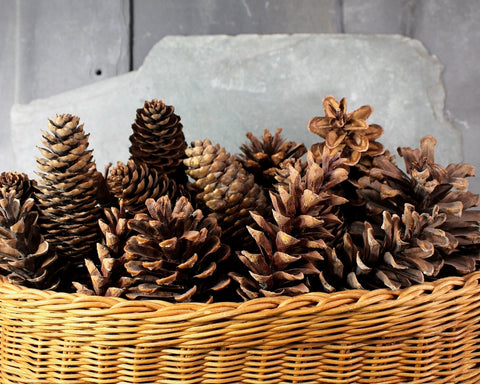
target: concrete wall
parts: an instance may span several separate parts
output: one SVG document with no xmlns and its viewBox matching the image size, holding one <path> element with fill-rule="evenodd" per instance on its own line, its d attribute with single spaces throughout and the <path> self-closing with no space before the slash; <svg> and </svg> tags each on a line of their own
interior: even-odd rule
<svg viewBox="0 0 480 384">
<path fill-rule="evenodd" d="M 138 68 L 151 47 L 165 35 L 265 33 L 372 33 L 400 34 L 418 39 L 445 65 L 443 76 L 446 92 L 446 112 L 460 129 L 463 136 L 465 161 L 480 167 L 480 151 L 476 148 L 480 142 L 480 130 L 476 123 L 480 120 L 480 49 L 480 8 L 477 0 L 263 0 L 81 0 L 0 0 L 0 130 L 0 171 L 10 169 L 9 112 L 13 103 L 27 103 L 34 99 L 46 97 Z M 480 183 L 474 181 L 473 186 L 479 191 Z M 418 127 L 427 133 L 430 127 Z"/>
</svg>

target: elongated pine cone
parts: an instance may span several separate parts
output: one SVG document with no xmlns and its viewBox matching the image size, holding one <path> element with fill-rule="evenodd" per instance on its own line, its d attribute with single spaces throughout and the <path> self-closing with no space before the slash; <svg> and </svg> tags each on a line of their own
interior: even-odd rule
<svg viewBox="0 0 480 384">
<path fill-rule="evenodd" d="M 183 126 L 180 122 L 180 117 L 174 113 L 174 107 L 166 105 L 163 100 L 154 99 L 150 101 L 145 101 L 143 108 L 137 109 L 135 122 L 132 124 L 133 133 L 130 137 L 131 145 L 129 149 L 133 160 L 138 163 L 144 163 L 151 167 L 155 168 L 162 174 L 166 174 L 173 178 L 179 182 L 183 182 L 185 178 L 182 161 L 185 156 L 185 150 L 187 146 L 183 131 Z"/>
<path fill-rule="evenodd" d="M 185 197 L 178 198 L 174 206 L 166 195 L 156 201 L 152 199 L 147 200 L 148 213 L 136 214 L 134 219 L 129 220 L 128 226 L 133 232 L 125 247 L 127 261 L 124 266 L 134 281 L 125 294 L 129 298 L 153 298 L 177 302 L 194 301 L 211 302 L 230 284 L 230 280 L 223 271 L 223 265 L 229 257 L 230 248 L 220 242 L 221 230 L 215 219 L 203 216 L 201 210 L 195 210 Z"/>
<path fill-rule="evenodd" d="M 326 141 L 317 145 L 321 147 L 325 146 L 336 152 L 340 152 L 342 157 L 346 158 L 346 165 L 351 166 L 355 165 L 360 161 L 362 156 L 377 156 L 384 153 L 385 149 L 382 144 L 376 141 L 383 133 L 383 128 L 376 124 L 368 124 L 366 120 L 374 110 L 370 105 L 365 105 L 350 113 L 346 113 L 347 103 L 346 98 L 342 98 L 339 103 L 333 96 L 327 96 L 322 100 L 325 116 L 319 117 L 313 117 L 308 124 L 308 129 L 313 133 L 318 135 Z"/>
<path fill-rule="evenodd" d="M 23 202 L 31 196 L 33 192 L 33 188 L 36 184 L 34 180 L 30 180 L 27 174 L 13 171 L 14 172 L 2 172 L 0 175 L 0 198 L 6 198 L 8 195 L 13 193 L 14 197 L 18 199 Z"/>
<path fill-rule="evenodd" d="M 278 193 L 270 192 L 273 208 L 274 223 L 267 221 L 263 216 L 253 212 L 251 214 L 260 230 L 247 227 L 259 250 L 255 253 L 244 250 L 236 253 L 239 258 L 246 267 L 247 273 L 233 272 L 229 274 L 239 285 L 238 293 L 246 300 L 262 296 L 290 295 L 291 296 L 319 289 L 330 292 L 336 289 L 333 285 L 342 279 L 343 267 L 333 248 L 336 240 L 341 236 L 343 223 L 337 206 L 344 204 L 346 200 L 331 193 L 330 188 L 345 180 L 349 174 L 345 168 L 329 169 L 329 162 L 338 161 L 338 154 L 333 158 L 325 159 L 325 170 L 315 162 L 309 151 L 308 160 L 308 167 L 304 178 L 291 166 L 288 189 L 280 187 Z"/>
<path fill-rule="evenodd" d="M 58 287 L 61 269 L 57 262 L 57 257 L 55 253 L 49 252 L 49 244 L 44 239 L 40 232 L 40 228 L 37 223 L 38 212 L 34 210 L 34 200 L 28 197 L 23 204 L 12 193 L 0 199 L 0 273 L 8 278 L 9 282 L 31 288 L 50 290 Z"/>
<path fill-rule="evenodd" d="M 35 197 L 40 215 L 39 222 L 42 232 L 51 247 L 57 254 L 61 262 L 82 269 L 85 258 L 95 254 L 96 244 L 100 239 L 98 226 L 97 222 L 101 215 L 101 211 L 96 199 L 97 194 L 96 171 L 91 150 L 87 150 L 89 134 L 85 134 L 83 124 L 79 124 L 79 118 L 68 114 L 56 116 L 55 120 L 49 120 L 48 131 L 43 131 L 42 143 L 45 147 L 39 149 L 43 157 L 37 159 L 37 165 L 39 169 Z"/>
<path fill-rule="evenodd" d="M 258 138 L 250 132 L 246 134 L 251 143 L 243 144 L 240 148 L 243 153 L 238 158 L 246 170 L 254 175 L 256 183 L 270 189 L 275 183 L 276 171 L 286 159 L 297 159 L 306 153 L 306 146 L 302 143 L 298 144 L 290 141 L 286 141 L 281 135 L 282 128 L 278 128 L 273 136 L 268 129 L 264 130 L 263 138 Z"/>
<path fill-rule="evenodd" d="M 163 174 L 157 169 L 141 163 L 135 163 L 131 158 L 127 163 L 117 162 L 117 166 L 112 168 L 109 172 L 107 178 L 107 185 L 110 193 L 118 199 L 123 200 L 124 207 L 128 214 L 133 217 L 137 213 L 147 212 L 145 203 L 148 198 L 157 199 L 166 194 L 170 199 L 175 199 L 180 196 L 187 194 L 183 185 L 178 185 L 174 180 Z"/>
<path fill-rule="evenodd" d="M 262 188 L 254 180 L 254 176 L 246 171 L 239 162 L 217 145 L 213 146 L 209 140 L 192 142 L 192 147 L 186 150 L 187 158 L 184 162 L 187 167 L 186 173 L 194 179 L 193 186 L 197 191 L 196 198 L 199 205 L 208 211 L 210 217 L 214 217 L 222 229 L 224 241 L 236 248 L 248 246 L 250 239 L 245 225 L 253 224 L 249 211 L 256 210 L 264 214 L 269 210 L 269 203 Z"/>
</svg>

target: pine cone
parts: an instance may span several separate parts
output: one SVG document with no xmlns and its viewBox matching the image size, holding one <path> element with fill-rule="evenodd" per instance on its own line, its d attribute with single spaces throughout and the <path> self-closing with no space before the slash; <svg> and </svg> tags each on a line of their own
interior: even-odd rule
<svg viewBox="0 0 480 384">
<path fill-rule="evenodd" d="M 479 196 L 468 191 L 468 182 L 466 178 L 474 175 L 474 168 L 470 165 L 451 164 L 445 168 L 435 163 L 434 156 L 434 147 L 437 141 L 431 136 L 426 136 L 421 140 L 420 149 L 399 148 L 398 152 L 404 158 L 406 173 L 401 170 L 385 157 L 379 157 L 374 160 L 375 167 L 371 169 L 369 176 L 360 179 L 358 192 L 366 202 L 367 211 L 372 224 L 380 225 L 376 219 L 383 211 L 399 215 L 403 214 L 405 204 L 411 204 L 419 214 L 431 214 L 437 209 L 446 215 L 445 221 L 438 228 L 456 239 L 448 243 L 450 248 L 443 250 L 442 256 L 446 265 L 455 269 L 456 273 L 465 274 L 474 271 L 480 248 L 480 211 L 471 209 L 479 204 Z"/>
<path fill-rule="evenodd" d="M 157 169 L 141 163 L 136 163 L 132 160 L 128 160 L 127 165 L 121 162 L 117 162 L 117 166 L 111 169 L 107 177 L 107 184 L 111 194 L 117 198 L 123 200 L 124 205 L 127 212 L 132 217 L 137 213 L 147 212 L 145 203 L 148 198 L 158 199 L 160 196 L 166 195 L 173 199 L 186 194 L 185 188 L 175 182 Z"/>
<path fill-rule="evenodd" d="M 7 198 L 7 194 L 8 195 L 13 193 L 14 197 L 18 199 L 23 202 L 31 196 L 33 192 L 33 188 L 35 185 L 35 181 L 29 179 L 28 175 L 24 173 L 20 173 L 13 171 L 15 172 L 2 172 L 0 175 L 0 198 Z"/>
<path fill-rule="evenodd" d="M 105 220 L 100 218 L 99 225 L 102 232 L 102 242 L 97 244 L 97 252 L 100 263 L 100 267 L 96 266 L 93 260 L 87 258 L 85 261 L 91 280 L 93 290 L 81 283 L 73 283 L 78 292 L 94 295 L 118 297 L 123 295 L 130 284 L 132 279 L 128 276 L 124 267 L 124 247 L 129 236 L 130 232 L 127 226 L 127 216 L 123 205 L 123 201 L 120 201 L 120 208 L 113 207 L 104 209 Z"/>
<path fill-rule="evenodd" d="M 187 169 L 186 173 L 194 179 L 193 188 L 197 190 L 196 199 L 200 206 L 209 212 L 209 216 L 215 218 L 222 229 L 222 240 L 235 248 L 248 246 L 250 239 L 245 225 L 253 224 L 249 211 L 256 210 L 264 214 L 269 210 L 269 205 L 262 188 L 255 183 L 253 175 L 248 173 L 239 162 L 217 145 L 213 146 L 209 140 L 192 142 L 193 147 L 186 150 L 187 158 L 185 162 Z"/>
<path fill-rule="evenodd" d="M 193 179 L 193 183 L 191 185 L 192 190 L 200 192 L 209 184 L 210 184 L 214 174 L 224 172 L 227 167 L 235 161 L 234 157 L 225 151 L 225 149 L 218 144 L 214 145 L 208 139 L 202 140 L 197 140 L 191 143 L 191 147 L 187 148 L 185 152 L 186 156 L 184 163 L 187 168 L 186 173 Z"/>
<path fill-rule="evenodd" d="M 40 228 L 37 223 L 38 213 L 34 209 L 34 199 L 27 198 L 23 204 L 12 193 L 0 200 L 0 274 L 7 276 L 9 282 L 31 288 L 50 290 L 56 289 L 59 284 L 60 271 L 57 262 L 57 256 L 49 251 L 49 243 L 45 241 L 40 232 Z"/>
<path fill-rule="evenodd" d="M 185 197 L 178 199 L 173 208 L 168 196 L 164 196 L 156 201 L 152 199 L 147 200 L 148 213 L 138 214 L 128 222 L 128 226 L 135 234 L 128 239 L 125 249 L 127 262 L 124 267 L 134 280 L 128 290 L 126 296 L 131 299 L 142 298 L 153 298 L 178 302 L 191 301 L 200 301 L 209 302 L 230 284 L 230 279 L 222 274 L 222 265 L 230 255 L 229 247 L 220 242 L 221 231 L 214 218 L 204 218 L 201 210 L 195 210 Z"/>
<path fill-rule="evenodd" d="M 425 277 L 432 278 L 436 277 L 449 257 L 450 249 L 454 249 L 457 244 L 455 237 L 441 229 L 448 216 L 440 212 L 437 205 L 431 214 L 417 212 L 412 204 L 405 204 L 403 217 L 383 211 L 383 222 L 381 228 L 375 228 L 368 222 L 358 225 L 356 230 L 351 228 L 350 234 L 345 233 L 343 247 L 339 253 L 349 271 L 346 283 L 347 288 L 363 288 L 374 289 L 384 287 L 392 289 L 398 289 L 425 282 Z M 358 240 L 354 240 L 355 234 L 359 235 Z"/>
<path fill-rule="evenodd" d="M 278 193 L 270 192 L 275 223 L 267 221 L 263 216 L 256 213 L 251 214 L 260 230 L 248 227 L 249 232 L 255 240 L 260 253 L 251 253 L 244 250 L 236 254 L 249 271 L 243 274 L 234 272 L 229 274 L 239 285 L 238 293 L 246 300 L 262 296 L 293 295 L 309 292 L 313 287 L 326 291 L 335 291 L 334 283 L 342 278 L 343 267 L 332 249 L 341 231 L 342 221 L 338 216 L 339 211 L 337 206 L 347 202 L 342 198 L 330 193 L 329 189 L 346 179 L 348 172 L 343 168 L 330 167 L 338 158 L 325 159 L 324 168 L 316 164 L 310 151 L 308 157 L 308 166 L 304 179 L 292 166 L 290 170 L 289 189 L 280 188 Z"/>
<path fill-rule="evenodd" d="M 264 135 L 261 140 L 254 136 L 251 132 L 247 133 L 247 137 L 251 142 L 247 144 L 243 144 L 240 148 L 243 153 L 238 158 L 246 170 L 254 175 L 256 183 L 266 188 L 272 188 L 275 181 L 276 170 L 280 167 L 281 163 L 288 159 L 297 159 L 307 152 L 304 143 L 298 144 L 294 142 L 284 140 L 280 134 L 282 130 L 280 127 L 273 136 L 266 128 L 264 131 Z"/>
<path fill-rule="evenodd" d="M 308 163 L 300 158 L 296 159 L 291 158 L 287 159 L 280 164 L 278 168 L 275 169 L 275 173 L 274 178 L 276 182 L 273 187 L 278 190 L 279 188 L 284 187 L 288 188 L 288 186 L 290 175 L 290 167 L 293 167 L 302 177 L 305 175 Z"/>
<path fill-rule="evenodd" d="M 342 157 L 346 158 L 346 165 L 352 166 L 358 163 L 362 156 L 377 156 L 381 154 L 385 151 L 383 145 L 375 141 L 383 134 L 383 128 L 375 124 L 369 125 L 366 121 L 373 111 L 372 107 L 368 105 L 363 106 L 356 110 L 347 114 L 346 110 L 347 102 L 345 98 L 342 98 L 339 103 L 333 96 L 327 96 L 322 100 L 325 116 L 321 117 L 313 117 L 308 124 L 308 129 L 323 138 L 326 141 L 317 145 L 321 147 L 325 146 L 336 152 L 340 152 Z"/>
<path fill-rule="evenodd" d="M 99 239 L 99 232 L 97 223 L 101 213 L 96 201 L 97 189 L 95 164 L 92 157 L 92 151 L 87 149 L 89 135 L 85 133 L 78 117 L 67 114 L 56 116 L 56 120 L 49 120 L 48 128 L 50 132 L 43 131 L 43 137 L 42 142 L 45 148 L 38 148 L 44 157 L 36 159 L 39 170 L 35 196 L 40 215 L 39 222 L 42 232 L 51 247 L 58 255 L 61 262 L 81 269 L 85 258 L 95 254 L 95 247 Z"/>
<path fill-rule="evenodd" d="M 132 126 L 133 133 L 130 137 L 131 145 L 129 149 L 133 160 L 138 163 L 144 163 L 151 167 L 156 168 L 160 174 L 166 174 L 180 182 L 186 181 L 183 169 L 181 165 L 182 161 L 185 156 L 185 150 L 187 146 L 183 132 L 183 127 L 180 121 L 180 117 L 174 113 L 174 107 L 166 105 L 163 100 L 154 100 L 150 101 L 145 101 L 143 108 L 137 110 L 136 115 L 136 119 Z"/>
</svg>

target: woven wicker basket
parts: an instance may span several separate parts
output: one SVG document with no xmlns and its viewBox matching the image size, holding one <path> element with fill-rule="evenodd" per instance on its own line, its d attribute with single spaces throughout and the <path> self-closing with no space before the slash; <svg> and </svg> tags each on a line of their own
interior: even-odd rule
<svg viewBox="0 0 480 384">
<path fill-rule="evenodd" d="M 293 298 L 259 299 L 244 303 L 190 304 L 172 304 L 156 301 L 137 301 L 47 292 L 18 287 L 4 282 L 0 282 L 1 328 L 1 383 L 308 383 L 480 383 L 480 271 L 463 278 L 448 278 L 396 292 L 386 290 L 341 292 L 333 294 L 309 294 Z"/>
</svg>

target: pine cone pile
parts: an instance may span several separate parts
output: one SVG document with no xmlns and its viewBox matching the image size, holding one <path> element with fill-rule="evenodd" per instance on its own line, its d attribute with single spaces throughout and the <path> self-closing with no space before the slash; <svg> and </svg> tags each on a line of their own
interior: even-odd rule
<svg viewBox="0 0 480 384">
<path fill-rule="evenodd" d="M 51 119 L 43 135 L 36 180 L 17 172 L 0 173 L 0 273 L 7 281 L 32 288 L 75 291 L 88 295 L 113 296 L 139 300 L 158 299 L 173 302 L 239 301 L 272 296 L 291 296 L 318 291 L 327 293 L 341 290 L 386 288 L 394 290 L 452 275 L 466 275 L 478 269 L 480 256 L 480 196 L 469 191 L 468 177 L 474 177 L 474 168 L 467 164 L 439 165 L 435 158 L 436 139 L 428 135 L 421 139 L 418 148 L 401 147 L 396 150 L 404 165 L 403 169 L 396 165 L 397 159 L 378 141 L 385 130 L 379 125 L 367 123 L 374 110 L 368 104 L 348 113 L 346 100 L 328 96 L 323 99 L 323 115 L 311 118 L 306 129 L 313 133 L 311 146 L 282 137 L 280 128 L 273 134 L 266 129 L 260 137 L 250 131 L 238 154 L 228 154 L 223 146 L 206 139 L 198 139 L 187 145 L 180 118 L 163 100 L 146 101 L 133 118 L 129 159 L 112 159 L 116 165 L 107 167 L 104 175 L 97 171 L 88 136 L 76 116 L 65 114 Z"/>
</svg>

